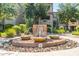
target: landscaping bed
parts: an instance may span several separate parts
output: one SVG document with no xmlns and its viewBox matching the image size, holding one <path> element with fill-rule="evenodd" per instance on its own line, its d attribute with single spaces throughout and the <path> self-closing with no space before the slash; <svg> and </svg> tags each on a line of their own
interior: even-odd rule
<svg viewBox="0 0 79 59">
<path fill-rule="evenodd" d="M 36 47 L 32 48 L 34 47 L 21 47 L 10 45 L 9 46 L 4 48 L 4 50 L 10 51 L 14 51 L 17 52 L 15 51 L 20 52 L 46 52 L 59 50 L 63 50 L 75 48 L 79 46 L 79 43 L 76 42 L 71 40 L 67 40 L 67 43 L 62 44 L 58 45 L 55 45 L 51 47 L 47 47 L 43 48 Z"/>
</svg>

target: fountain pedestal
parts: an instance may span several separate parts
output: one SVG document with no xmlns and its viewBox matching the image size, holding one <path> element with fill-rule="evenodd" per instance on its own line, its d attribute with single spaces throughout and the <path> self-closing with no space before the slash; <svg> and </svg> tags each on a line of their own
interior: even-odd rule
<svg viewBox="0 0 79 59">
<path fill-rule="evenodd" d="M 33 35 L 37 37 L 37 36 L 40 37 L 41 36 L 42 37 L 46 37 L 47 35 L 47 25 L 33 25 Z"/>
</svg>

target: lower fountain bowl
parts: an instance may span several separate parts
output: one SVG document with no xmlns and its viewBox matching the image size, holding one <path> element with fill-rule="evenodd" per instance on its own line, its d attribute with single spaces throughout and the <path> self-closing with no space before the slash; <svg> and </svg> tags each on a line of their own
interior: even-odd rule
<svg viewBox="0 0 79 59">
<path fill-rule="evenodd" d="M 39 47 L 40 42 L 35 42 L 32 38 L 32 40 L 25 41 L 21 40 L 13 40 L 12 43 L 13 46 L 22 47 Z M 43 48 L 44 47 L 51 47 L 57 45 L 63 44 L 67 42 L 65 39 L 53 40 L 49 39 L 51 40 L 49 40 L 45 42 L 41 42 Z"/>
</svg>

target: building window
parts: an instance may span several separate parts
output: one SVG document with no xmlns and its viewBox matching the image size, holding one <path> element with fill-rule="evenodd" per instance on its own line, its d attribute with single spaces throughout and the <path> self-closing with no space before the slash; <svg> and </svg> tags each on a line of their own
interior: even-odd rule
<svg viewBox="0 0 79 59">
<path fill-rule="evenodd" d="M 0 31 L 3 31 L 3 26 L 4 25 L 0 24 Z"/>
<path fill-rule="evenodd" d="M 45 16 L 40 19 L 50 19 L 50 16 Z"/>
</svg>

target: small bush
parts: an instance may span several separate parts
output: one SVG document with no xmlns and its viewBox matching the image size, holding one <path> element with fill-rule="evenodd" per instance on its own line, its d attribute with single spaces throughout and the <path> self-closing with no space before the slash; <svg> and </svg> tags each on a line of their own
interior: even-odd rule
<svg viewBox="0 0 79 59">
<path fill-rule="evenodd" d="M 72 32 L 72 35 L 79 35 L 79 26 L 76 26 L 75 30 L 76 28 L 76 30 Z"/>
<path fill-rule="evenodd" d="M 47 27 L 47 32 L 51 33 L 51 25 L 48 24 Z"/>
<path fill-rule="evenodd" d="M 52 29 L 53 33 L 57 33 L 57 29 L 55 28 Z"/>
<path fill-rule="evenodd" d="M 51 27 L 52 26 L 48 24 L 47 27 Z"/>
<path fill-rule="evenodd" d="M 65 30 L 64 29 L 55 30 L 57 31 L 57 33 L 61 34 L 65 33 Z"/>
<path fill-rule="evenodd" d="M 77 26 L 76 29 L 76 31 L 79 31 L 79 26 Z"/>
<path fill-rule="evenodd" d="M 4 33 L 1 33 L 1 37 L 7 37 L 7 36 L 6 32 L 2 32 Z"/>
<path fill-rule="evenodd" d="M 13 29 L 9 29 L 5 32 L 7 33 L 7 37 L 14 37 L 16 35 L 16 31 Z"/>
<path fill-rule="evenodd" d="M 60 26 L 59 29 L 64 29 L 64 27 L 62 26 Z"/>
<path fill-rule="evenodd" d="M 79 32 L 78 31 L 74 31 L 73 33 L 72 31 L 72 35 L 79 35 Z"/>
<path fill-rule="evenodd" d="M 65 30 L 63 26 L 59 27 L 59 29 L 56 29 L 56 32 L 60 34 L 66 33 L 65 32 Z"/>
<path fill-rule="evenodd" d="M 51 28 L 49 28 L 51 27 L 47 28 L 47 32 L 51 33 Z"/>
<path fill-rule="evenodd" d="M 26 25 L 25 24 L 21 24 L 19 25 L 21 29 L 21 33 L 22 33 L 26 32 Z"/>
<path fill-rule="evenodd" d="M 8 29 L 12 27 L 14 25 L 10 24 L 6 24 L 5 27 L 5 29 Z"/>
<path fill-rule="evenodd" d="M 17 34 L 20 34 L 21 30 L 20 26 L 16 25 L 12 27 L 14 28 L 12 29 L 15 29 Z"/>
<path fill-rule="evenodd" d="M 0 35 L 1 37 L 1 33 L 0 31 Z"/>
<path fill-rule="evenodd" d="M 16 30 L 21 30 L 20 26 L 16 25 L 12 27 Z"/>
</svg>

